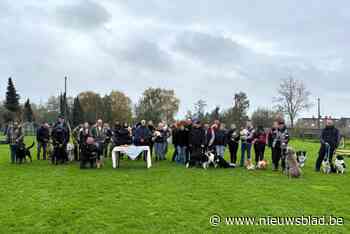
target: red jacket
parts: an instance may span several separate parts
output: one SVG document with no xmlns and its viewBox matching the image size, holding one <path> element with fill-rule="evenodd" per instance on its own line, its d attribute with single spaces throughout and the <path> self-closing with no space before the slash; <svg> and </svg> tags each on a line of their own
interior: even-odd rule
<svg viewBox="0 0 350 234">
<path fill-rule="evenodd" d="M 264 132 L 257 133 L 257 131 L 254 135 L 254 142 L 257 143 L 262 144 L 266 144 L 267 142 L 267 134 Z"/>
</svg>

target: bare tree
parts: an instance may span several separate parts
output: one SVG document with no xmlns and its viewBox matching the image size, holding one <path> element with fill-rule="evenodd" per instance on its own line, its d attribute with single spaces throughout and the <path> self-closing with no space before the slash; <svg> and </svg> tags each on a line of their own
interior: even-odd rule
<svg viewBox="0 0 350 234">
<path fill-rule="evenodd" d="M 309 99 L 311 93 L 306 89 L 305 84 L 300 80 L 296 80 L 291 76 L 287 77 L 289 78 L 283 79 L 278 89 L 278 96 L 273 99 L 276 104 L 277 110 L 287 115 L 289 118 L 291 124 L 291 128 L 295 127 L 294 126 L 294 122 L 296 118 L 299 113 L 310 108 L 312 104 Z"/>
</svg>

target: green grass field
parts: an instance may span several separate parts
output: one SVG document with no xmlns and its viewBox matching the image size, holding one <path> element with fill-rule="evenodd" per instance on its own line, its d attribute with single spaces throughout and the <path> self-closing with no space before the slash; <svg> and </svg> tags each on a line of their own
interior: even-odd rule
<svg viewBox="0 0 350 234">
<path fill-rule="evenodd" d="M 154 162 L 152 168 L 147 170 L 141 161 L 123 161 L 120 169 L 112 170 L 110 160 L 102 170 L 80 170 L 78 164 L 59 166 L 53 166 L 44 161 L 36 161 L 21 165 L 9 165 L 8 145 L 0 145 L 0 233 L 350 233 L 350 195 L 349 174 L 341 175 L 324 175 L 312 171 L 319 144 L 293 140 L 291 145 L 298 149 L 306 149 L 309 153 L 309 159 L 303 173 L 303 178 L 290 180 L 279 172 L 271 172 L 271 165 L 267 171 L 247 171 L 243 169 L 188 169 L 167 161 L 158 163 Z M 255 225 L 231 226 L 223 224 L 213 228 L 209 222 L 209 217 L 218 213 L 221 217 L 232 216 L 253 216 L 257 217 L 274 216 L 335 216 L 344 218 L 346 225 L 338 226 L 259 226 Z M 267 150 L 267 158 L 271 161 L 270 150 Z M 27 142 L 32 142 L 28 137 Z"/>
</svg>

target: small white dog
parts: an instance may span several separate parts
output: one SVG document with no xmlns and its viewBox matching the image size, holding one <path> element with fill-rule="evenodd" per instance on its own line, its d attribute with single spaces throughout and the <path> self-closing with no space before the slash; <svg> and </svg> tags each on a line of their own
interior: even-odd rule
<svg viewBox="0 0 350 234">
<path fill-rule="evenodd" d="M 268 164 L 267 160 L 262 160 L 260 161 L 259 161 L 256 167 L 258 169 L 262 169 L 263 170 L 267 169 Z"/>
<path fill-rule="evenodd" d="M 66 150 L 67 152 L 69 161 L 74 161 L 74 145 L 72 143 L 68 143 L 67 146 Z"/>
<path fill-rule="evenodd" d="M 256 169 L 254 165 L 250 159 L 246 161 L 246 169 L 249 170 L 255 170 Z"/>
<path fill-rule="evenodd" d="M 331 172 L 331 165 L 329 159 L 326 159 L 322 161 L 322 169 L 323 173 L 328 174 L 332 173 Z"/>
<path fill-rule="evenodd" d="M 339 154 L 336 158 L 335 163 L 335 165 L 337 173 L 338 175 L 339 173 L 343 174 L 345 173 L 345 169 L 346 167 L 344 157 L 340 155 Z"/>
</svg>

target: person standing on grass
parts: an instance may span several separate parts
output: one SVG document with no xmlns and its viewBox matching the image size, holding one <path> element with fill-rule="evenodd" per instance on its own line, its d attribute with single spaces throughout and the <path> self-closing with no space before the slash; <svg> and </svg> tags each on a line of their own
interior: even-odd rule
<svg viewBox="0 0 350 234">
<path fill-rule="evenodd" d="M 185 164 L 186 162 L 186 153 L 188 148 L 189 142 L 189 133 L 187 129 L 185 127 L 185 122 L 180 122 L 176 133 L 177 141 L 177 153 L 176 162 L 180 164 Z"/>
<path fill-rule="evenodd" d="M 122 126 L 119 121 L 116 121 L 114 125 L 114 127 L 112 131 L 112 148 L 114 148 L 114 147 L 122 145 L 120 141 L 120 131 L 122 127 Z"/>
<path fill-rule="evenodd" d="M 268 143 L 268 147 L 271 149 L 272 161 L 272 165 L 273 171 L 277 166 L 278 164 L 277 159 L 278 151 L 275 146 L 274 144 L 276 137 L 277 139 L 278 125 L 278 121 L 274 121 L 272 126 L 268 133 L 267 139 Z"/>
<path fill-rule="evenodd" d="M 191 157 L 191 154 L 196 154 L 200 152 L 203 152 L 205 147 L 206 142 L 205 141 L 206 137 L 205 136 L 205 131 L 201 125 L 201 122 L 199 121 L 194 121 L 193 127 L 192 125 L 189 134 L 189 150 L 190 154 L 189 157 Z M 186 158 L 186 163 L 188 162 L 190 158 Z"/>
<path fill-rule="evenodd" d="M 132 136 L 131 129 L 126 121 L 122 126 L 119 122 L 116 122 L 116 123 L 115 127 L 113 131 L 112 142 L 113 142 L 111 152 L 112 152 L 114 147 L 124 146 L 128 146 L 132 144 Z M 118 156 L 124 155 L 120 152 L 116 152 L 120 155 Z"/>
<path fill-rule="evenodd" d="M 47 145 L 50 139 L 50 135 L 49 126 L 47 122 L 43 122 L 42 125 L 38 129 L 36 134 L 37 144 L 37 160 L 40 160 L 41 150 L 42 148 L 43 150 L 43 160 L 46 160 L 46 153 Z"/>
<path fill-rule="evenodd" d="M 149 146 L 152 139 L 152 134 L 148 127 L 146 125 L 146 120 L 142 120 L 140 124 L 137 124 L 133 132 L 134 136 L 134 144 L 137 146 Z M 147 155 L 145 151 L 143 154 L 143 158 L 146 162 L 146 157 Z"/>
<path fill-rule="evenodd" d="M 148 128 L 150 132 L 151 135 L 153 135 L 155 131 L 155 127 L 154 126 L 153 121 L 148 121 Z M 149 144 L 151 156 L 152 158 L 153 153 L 154 143 L 151 139 L 149 142 Z"/>
<path fill-rule="evenodd" d="M 204 123 L 206 124 L 203 124 L 203 128 L 205 133 L 205 148 L 208 148 L 210 139 L 210 125 L 208 123 Z"/>
<path fill-rule="evenodd" d="M 190 141 L 190 135 L 192 130 L 193 124 L 193 123 L 192 119 L 187 119 L 185 122 L 185 128 L 189 133 L 189 146 L 186 151 L 186 162 L 188 162 L 190 157 L 191 150 Z"/>
<path fill-rule="evenodd" d="M 15 163 L 16 161 L 16 156 L 17 148 L 18 144 L 22 143 L 24 139 L 22 128 L 17 121 L 15 121 L 12 126 L 10 126 L 7 130 L 7 142 L 9 143 L 10 149 L 10 159 L 11 163 Z"/>
<path fill-rule="evenodd" d="M 253 139 L 255 155 L 255 162 L 257 166 L 258 164 L 258 162 L 264 160 L 264 156 L 267 139 L 267 135 L 263 126 L 258 126 L 255 132 L 254 131 Z"/>
<path fill-rule="evenodd" d="M 238 130 L 237 129 L 235 124 L 232 124 L 230 129 L 227 134 L 227 140 L 230 153 L 230 160 L 232 164 L 236 164 L 237 160 L 237 154 L 239 146 L 240 136 L 240 134 Z"/>
<path fill-rule="evenodd" d="M 241 156 L 240 167 L 243 167 L 245 163 L 245 153 L 247 153 L 247 160 L 251 160 L 251 151 L 253 138 L 254 130 L 253 126 L 251 122 L 252 121 L 248 121 L 245 128 L 240 132 L 241 140 Z"/>
<path fill-rule="evenodd" d="M 279 163 L 281 160 L 281 164 L 282 170 L 285 170 L 285 161 L 286 151 L 288 146 L 289 140 L 289 134 L 287 128 L 286 128 L 284 120 L 281 120 L 274 122 L 272 129 L 270 131 L 268 139 L 269 144 L 272 150 L 272 155 L 273 171 L 277 171 L 279 167 Z"/>
<path fill-rule="evenodd" d="M 174 123 L 171 128 L 172 130 L 172 138 L 171 136 L 172 142 L 174 149 L 172 157 L 172 162 L 178 162 L 178 145 L 179 139 L 178 134 L 180 130 L 180 122 L 176 122 L 178 123 Z"/>
<path fill-rule="evenodd" d="M 98 119 L 96 125 L 92 128 L 91 133 L 98 147 L 97 167 L 99 168 L 104 165 L 103 164 L 104 158 L 104 154 L 103 156 L 105 146 L 106 138 L 107 137 L 106 132 L 104 128 L 102 119 Z"/>
<path fill-rule="evenodd" d="M 57 121 L 52 130 L 51 137 L 53 142 L 54 150 L 54 154 L 60 157 L 60 163 L 64 164 L 62 163 L 68 162 L 68 156 L 66 151 L 68 142 L 69 142 L 70 136 L 70 132 L 68 127 L 63 116 L 59 116 Z M 51 159 L 54 160 L 54 157 Z"/>
<path fill-rule="evenodd" d="M 316 161 L 315 171 L 319 172 L 321 167 L 322 162 L 325 158 L 326 156 L 330 157 L 328 159 L 331 164 L 332 171 L 334 171 L 334 166 L 332 161 L 334 153 L 338 147 L 340 142 L 340 133 L 338 129 L 334 126 L 334 123 L 332 119 L 327 119 L 326 122 L 326 127 L 322 130 L 320 139 L 321 145 L 319 152 L 319 155 Z"/>
<path fill-rule="evenodd" d="M 167 132 L 164 127 L 164 125 L 163 123 L 159 123 L 153 136 L 154 146 L 155 150 L 156 160 L 164 160 L 166 159 L 165 154 L 166 156 L 167 138 Z"/>
<path fill-rule="evenodd" d="M 227 132 L 225 128 L 225 125 L 220 123 L 219 121 L 216 121 L 212 127 L 210 132 L 211 138 L 209 144 L 209 148 L 213 148 L 218 156 L 224 158 L 225 149 L 227 144 Z"/>
<path fill-rule="evenodd" d="M 104 123 L 103 128 L 106 138 L 105 137 L 104 152 L 103 151 L 104 158 L 108 158 L 110 150 L 109 150 L 111 146 L 111 139 L 113 134 L 109 124 L 108 123 Z"/>
<path fill-rule="evenodd" d="M 79 137 L 80 131 L 83 127 L 83 124 L 80 124 L 72 130 L 72 137 L 74 148 L 74 159 L 75 161 L 79 161 L 80 159 L 80 150 Z"/>
</svg>

